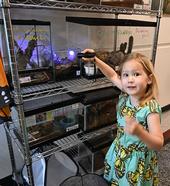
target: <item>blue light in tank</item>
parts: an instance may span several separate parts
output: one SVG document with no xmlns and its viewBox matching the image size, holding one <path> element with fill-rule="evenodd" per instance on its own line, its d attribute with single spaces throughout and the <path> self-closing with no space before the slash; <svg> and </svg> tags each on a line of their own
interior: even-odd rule
<svg viewBox="0 0 170 186">
<path fill-rule="evenodd" d="M 74 50 L 68 50 L 68 55 L 67 53 L 68 57 L 69 60 L 74 60 L 76 56 L 76 55 Z"/>
</svg>

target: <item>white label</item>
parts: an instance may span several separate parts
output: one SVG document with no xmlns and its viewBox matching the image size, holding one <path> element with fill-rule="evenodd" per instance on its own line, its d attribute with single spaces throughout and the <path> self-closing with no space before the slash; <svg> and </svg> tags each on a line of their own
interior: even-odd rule
<svg viewBox="0 0 170 186">
<path fill-rule="evenodd" d="M 138 4 L 134 4 L 134 9 L 142 9 L 144 7 L 142 5 Z"/>
<path fill-rule="evenodd" d="M 19 78 L 21 84 L 22 83 L 26 83 L 31 82 L 31 77 L 29 76 L 25 77 L 23 77 Z"/>
<path fill-rule="evenodd" d="M 76 72 L 76 76 L 80 76 L 80 70 L 77 70 Z"/>
<path fill-rule="evenodd" d="M 66 128 L 66 132 L 68 132 L 76 129 L 79 128 L 79 124 L 77 124 Z"/>
</svg>

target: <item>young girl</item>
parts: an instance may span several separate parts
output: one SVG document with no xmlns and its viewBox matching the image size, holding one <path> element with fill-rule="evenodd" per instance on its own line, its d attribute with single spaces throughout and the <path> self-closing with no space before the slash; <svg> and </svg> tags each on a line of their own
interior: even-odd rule
<svg viewBox="0 0 170 186">
<path fill-rule="evenodd" d="M 157 84 L 152 64 L 144 55 L 137 53 L 132 53 L 126 57 L 120 68 L 120 75 L 117 74 L 112 68 L 95 56 L 92 60 L 96 63 L 97 67 L 101 70 L 106 77 L 112 81 L 115 86 L 122 90 L 122 93 L 119 98 L 117 109 L 117 136 L 108 151 L 105 158 L 105 165 L 104 178 L 113 186 L 153 186 L 158 185 L 158 172 L 157 155 L 156 151 L 160 149 L 163 145 L 163 136 L 160 125 L 160 121 L 161 109 L 156 99 L 157 98 L 158 90 Z M 83 53 L 95 51 L 91 49 L 85 49 Z M 86 58 L 83 58 L 84 61 L 90 61 Z"/>
</svg>

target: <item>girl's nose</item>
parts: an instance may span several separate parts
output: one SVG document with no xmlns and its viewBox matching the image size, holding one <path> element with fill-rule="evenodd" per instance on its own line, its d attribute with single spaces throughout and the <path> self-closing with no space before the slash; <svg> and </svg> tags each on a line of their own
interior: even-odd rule
<svg viewBox="0 0 170 186">
<path fill-rule="evenodd" d="M 132 82 L 134 79 L 132 75 L 129 75 L 128 78 L 128 82 Z"/>
</svg>

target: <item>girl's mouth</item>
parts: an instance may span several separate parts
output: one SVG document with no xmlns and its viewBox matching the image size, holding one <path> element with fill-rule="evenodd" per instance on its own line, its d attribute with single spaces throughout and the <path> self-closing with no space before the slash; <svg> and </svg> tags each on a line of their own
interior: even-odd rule
<svg viewBox="0 0 170 186">
<path fill-rule="evenodd" d="M 126 86 L 129 88 L 135 88 L 137 86 Z"/>
<path fill-rule="evenodd" d="M 131 89 L 135 89 L 137 87 L 135 86 L 129 86 L 126 88 Z"/>
</svg>

